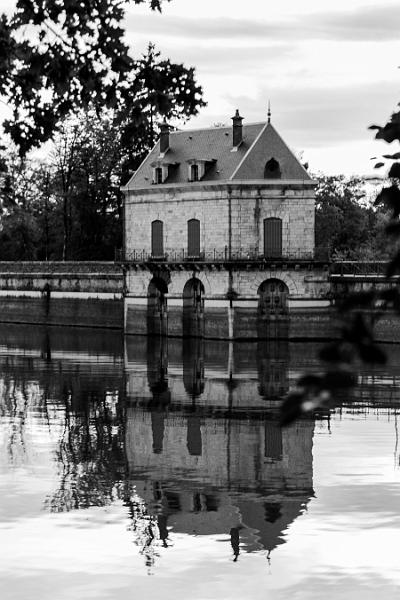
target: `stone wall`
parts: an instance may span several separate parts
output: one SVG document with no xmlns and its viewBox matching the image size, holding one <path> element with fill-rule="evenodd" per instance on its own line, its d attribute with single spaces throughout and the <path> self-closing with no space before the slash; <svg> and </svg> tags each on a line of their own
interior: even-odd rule
<svg viewBox="0 0 400 600">
<path fill-rule="evenodd" d="M 100 293 L 109 294 L 121 297 L 123 290 L 123 274 L 121 268 L 111 262 L 24 262 L 2 261 L 0 265 L 0 291 L 23 291 L 42 292 L 47 283 L 50 288 L 51 292 L 57 292 L 72 293 L 76 292 L 92 294 Z"/>
<path fill-rule="evenodd" d="M 0 322 L 82 326 L 97 327 L 123 328 L 123 292 L 124 286 L 122 270 L 112 262 L 0 262 Z"/>
<path fill-rule="evenodd" d="M 223 251 L 230 245 L 229 230 L 231 226 L 231 253 L 263 253 L 263 222 L 265 218 L 278 217 L 282 219 L 282 255 L 291 255 L 312 257 L 314 245 L 314 196 L 313 187 L 285 182 L 280 185 L 259 182 L 252 184 L 213 185 L 200 183 L 185 187 L 167 187 L 128 193 L 125 203 L 125 242 L 126 252 L 138 251 L 151 252 L 151 222 L 160 219 L 164 224 L 164 251 L 170 255 L 187 250 L 187 221 L 193 218 L 200 220 L 201 252 Z"/>
<path fill-rule="evenodd" d="M 307 268 L 277 269 L 230 269 L 207 268 L 193 272 L 188 270 L 152 271 L 133 266 L 127 269 L 126 278 L 127 294 L 125 298 L 125 332 L 135 334 L 145 334 L 148 330 L 147 318 L 148 292 L 150 282 L 154 276 L 162 278 L 168 287 L 166 297 L 165 323 L 160 323 L 157 331 L 167 333 L 172 336 L 183 336 L 183 291 L 186 283 L 194 277 L 201 281 L 204 287 L 204 312 L 202 316 L 204 320 L 204 335 L 208 338 L 234 339 L 255 338 L 259 337 L 258 308 L 258 289 L 263 282 L 269 279 L 279 279 L 287 285 L 289 292 L 289 310 L 290 320 L 286 334 L 282 328 L 278 335 L 297 337 L 324 337 L 327 333 L 327 323 L 318 334 L 318 326 L 321 321 L 321 311 L 329 307 L 329 292 L 328 271 L 321 267 L 311 270 Z M 296 316 L 299 310 L 305 325 L 303 333 L 297 325 Z"/>
</svg>

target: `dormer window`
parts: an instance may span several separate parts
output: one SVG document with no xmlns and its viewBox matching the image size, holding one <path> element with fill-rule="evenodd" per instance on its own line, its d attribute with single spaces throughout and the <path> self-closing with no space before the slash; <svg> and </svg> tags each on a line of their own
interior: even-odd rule
<svg viewBox="0 0 400 600">
<path fill-rule="evenodd" d="M 208 171 L 216 162 L 216 160 L 211 158 L 203 158 L 195 157 L 186 161 L 188 170 L 188 182 L 194 182 L 201 181 Z"/>
<path fill-rule="evenodd" d="M 197 164 L 192 164 L 190 167 L 190 180 L 194 182 L 199 180 L 199 165 Z"/>
<path fill-rule="evenodd" d="M 281 177 L 281 171 L 279 163 L 276 159 L 272 158 L 266 163 L 264 171 L 264 179 L 280 179 Z"/>
<path fill-rule="evenodd" d="M 170 183 L 169 178 L 173 177 L 175 170 L 179 165 L 179 163 L 172 161 L 168 161 L 160 158 L 150 164 L 153 170 L 153 178 L 152 180 L 153 184 L 157 184 Z"/>
<path fill-rule="evenodd" d="M 161 162 L 162 161 L 158 161 L 152 164 L 153 172 L 153 184 L 161 184 L 165 183 L 169 175 L 169 170 L 170 164 L 166 164 Z"/>
</svg>

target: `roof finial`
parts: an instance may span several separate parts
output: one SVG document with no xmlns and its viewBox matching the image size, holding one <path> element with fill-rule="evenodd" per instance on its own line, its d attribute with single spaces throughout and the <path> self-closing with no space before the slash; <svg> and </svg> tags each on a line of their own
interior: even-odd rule
<svg viewBox="0 0 400 600">
<path fill-rule="evenodd" d="M 272 122 L 271 121 L 271 110 L 270 99 L 268 102 L 268 114 L 267 112 L 268 119 L 268 123 Z"/>
</svg>

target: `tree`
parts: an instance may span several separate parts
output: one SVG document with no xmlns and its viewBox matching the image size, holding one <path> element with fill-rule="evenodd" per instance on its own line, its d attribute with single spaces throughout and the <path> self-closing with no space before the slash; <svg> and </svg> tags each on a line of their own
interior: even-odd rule
<svg viewBox="0 0 400 600">
<path fill-rule="evenodd" d="M 119 119 L 127 128 L 127 136 L 134 134 L 137 126 L 143 132 L 142 119 L 147 125 L 149 116 L 152 123 L 161 114 L 167 117 L 194 115 L 203 104 L 201 87 L 195 83 L 194 70 L 166 60 L 162 61 L 151 45 L 147 57 L 137 60 L 132 58 L 124 41 L 123 21 L 128 0 L 17 0 L 15 14 L 9 19 L 3 14 L 0 18 L 0 94 L 6 98 L 13 111 L 13 116 L 3 124 L 23 156 L 31 149 L 50 139 L 61 122 L 75 110 L 91 106 L 99 113 L 104 109 L 118 109 Z M 162 0 L 148 0 L 151 10 L 161 10 Z M 141 4 L 147 0 L 130 0 L 135 4 Z M 155 135 L 151 126 L 148 136 Z M 127 126 L 133 122 L 133 131 Z"/>
<path fill-rule="evenodd" d="M 324 347 L 320 354 L 320 358 L 326 365 L 325 371 L 318 375 L 306 374 L 300 377 L 295 388 L 288 394 L 282 405 L 281 418 L 282 425 L 287 425 L 302 415 L 334 404 L 335 395 L 338 390 L 349 388 L 357 384 L 356 367 L 358 361 L 373 364 L 381 364 L 386 362 L 386 354 L 374 340 L 374 326 L 388 310 L 400 315 L 400 285 L 396 276 L 400 274 L 400 152 L 383 155 L 383 159 L 392 161 L 388 172 L 389 184 L 383 187 L 374 202 L 375 208 L 383 208 L 386 222 L 385 230 L 391 259 L 387 263 L 385 286 L 352 294 L 338 303 L 338 312 L 341 319 L 341 326 L 338 339 Z M 389 143 L 395 141 L 400 142 L 400 112 L 395 112 L 384 126 L 372 125 L 371 129 L 377 130 L 376 138 L 385 140 Z M 386 162 L 378 162 L 375 167 L 382 168 Z"/>
<path fill-rule="evenodd" d="M 119 188 L 121 172 L 121 158 L 120 133 L 113 121 L 112 114 L 99 119 L 93 112 L 87 112 L 65 123 L 61 131 L 56 137 L 51 157 L 54 191 L 62 218 L 63 238 L 62 259 L 113 259 L 116 247 L 121 247 L 122 195 Z"/>
<path fill-rule="evenodd" d="M 328 249 L 331 258 L 345 260 L 372 260 L 388 258 L 387 243 L 383 235 L 387 214 L 379 207 L 372 208 L 372 204 L 365 202 L 366 193 L 365 188 L 365 182 L 360 178 L 353 177 L 347 178 L 342 175 L 337 176 L 322 176 L 316 177 L 318 184 L 316 191 L 315 240 L 317 254 L 321 249 Z"/>
<path fill-rule="evenodd" d="M 46 228 L 42 228 L 42 220 L 45 210 L 45 206 L 48 201 L 48 174 L 46 170 L 41 164 L 34 161 L 19 158 L 15 149 L 6 153 L 3 149 L 3 156 L 1 160 L 2 166 L 0 177 L 0 196 L 2 217 L 0 235 L 0 256 L 2 260 L 33 260 L 41 257 L 40 252 L 42 245 L 42 235 L 46 233 Z"/>
</svg>

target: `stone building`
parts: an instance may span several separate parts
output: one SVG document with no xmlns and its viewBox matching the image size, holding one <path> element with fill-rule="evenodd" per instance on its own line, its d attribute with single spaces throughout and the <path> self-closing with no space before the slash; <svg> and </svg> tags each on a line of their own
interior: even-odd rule
<svg viewBox="0 0 400 600">
<path fill-rule="evenodd" d="M 232 126 L 172 132 L 167 124 L 162 125 L 160 139 L 124 188 L 125 202 L 124 261 L 125 271 L 125 332 L 134 334 L 155 333 L 174 335 L 194 335 L 227 339 L 286 336 L 295 311 L 302 313 L 327 305 L 328 282 L 323 263 L 316 261 L 314 255 L 314 206 L 315 183 L 272 125 L 269 114 L 267 122 L 243 125 L 243 119 L 236 110 Z"/>
</svg>

